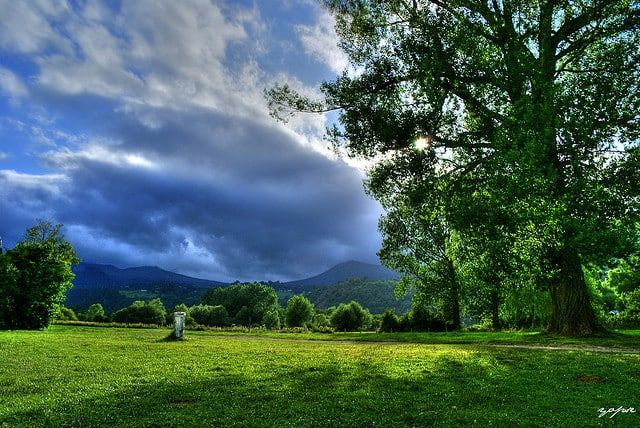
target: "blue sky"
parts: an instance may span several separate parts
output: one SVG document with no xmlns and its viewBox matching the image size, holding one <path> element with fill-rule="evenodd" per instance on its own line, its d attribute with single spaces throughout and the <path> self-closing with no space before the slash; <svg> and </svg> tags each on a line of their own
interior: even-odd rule
<svg viewBox="0 0 640 428">
<path fill-rule="evenodd" d="M 65 232 L 83 260 L 121 266 L 154 265 L 191 275 L 223 280 L 294 279 L 315 273 L 349 258 L 375 263 L 380 240 L 376 227 L 381 207 L 362 192 L 362 172 L 330 152 L 322 138 L 327 117 L 301 114 L 285 124 L 275 122 L 269 117 L 261 91 L 277 82 L 288 82 L 305 93 L 315 94 L 320 81 L 332 79 L 347 63 L 337 46 L 331 17 L 313 1 L 298 0 L 222 1 L 162 1 L 158 0 L 104 1 L 0 0 L 0 161 L 0 235 L 10 247 L 38 217 L 65 223 Z"/>
</svg>

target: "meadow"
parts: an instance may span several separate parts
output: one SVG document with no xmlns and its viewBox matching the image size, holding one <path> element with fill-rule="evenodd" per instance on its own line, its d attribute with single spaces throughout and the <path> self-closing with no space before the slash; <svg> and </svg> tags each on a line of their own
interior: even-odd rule
<svg viewBox="0 0 640 428">
<path fill-rule="evenodd" d="M 191 426 L 442 426 L 640 426 L 640 413 L 624 413 L 599 417 L 598 408 L 639 407 L 640 367 L 640 335 L 634 331 L 607 338 L 554 342 L 542 335 L 521 333 L 405 334 L 255 334 L 189 330 L 185 342 L 165 341 L 168 329 L 101 328 L 82 326 L 54 325 L 43 331 L 0 331 L 0 427 L 75 427 L 120 426 L 124 427 Z M 552 344 L 570 349 L 548 349 Z"/>
</svg>

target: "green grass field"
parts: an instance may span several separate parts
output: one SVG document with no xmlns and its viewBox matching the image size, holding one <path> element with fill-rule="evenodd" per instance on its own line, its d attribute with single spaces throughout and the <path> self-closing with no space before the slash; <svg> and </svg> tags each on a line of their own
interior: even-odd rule
<svg viewBox="0 0 640 428">
<path fill-rule="evenodd" d="M 0 332 L 0 427 L 182 426 L 351 426 L 546 426 L 640 426 L 640 412 L 599 418 L 597 409 L 623 406 L 640 408 L 640 354 L 622 351 L 610 353 L 589 351 L 510 348 L 492 346 L 489 342 L 535 345 L 548 344 L 544 337 L 517 333 L 444 335 L 434 334 L 388 336 L 371 334 L 300 335 L 290 334 L 256 336 L 210 332 L 189 332 L 185 342 L 163 342 L 169 330 L 100 328 L 56 325 L 44 331 Z M 628 333 L 617 338 L 578 342 L 577 346 L 613 345 L 630 348 L 638 344 L 638 334 Z M 393 338 L 421 343 L 378 343 Z M 316 340 L 324 337 L 340 341 Z"/>
</svg>

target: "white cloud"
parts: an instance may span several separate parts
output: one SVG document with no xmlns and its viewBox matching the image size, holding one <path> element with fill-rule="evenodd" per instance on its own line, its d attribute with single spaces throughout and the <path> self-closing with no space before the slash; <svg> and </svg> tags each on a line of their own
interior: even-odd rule
<svg viewBox="0 0 640 428">
<path fill-rule="evenodd" d="M 5 94 L 12 98 L 18 98 L 26 96 L 28 94 L 28 90 L 20 78 L 10 70 L 4 67 L 0 66 L 0 92 Z"/>
<path fill-rule="evenodd" d="M 45 160 L 49 165 L 63 169 L 73 169 L 83 162 L 88 161 L 112 165 L 117 167 L 126 168 L 131 168 L 156 169 L 160 165 L 143 154 L 118 150 L 112 147 L 95 142 L 76 151 L 65 148 L 55 151 L 50 151 L 43 156 Z"/>
<path fill-rule="evenodd" d="M 71 47 L 66 40 L 53 29 L 49 21 L 59 19 L 68 12 L 67 3 L 63 0 L 56 0 L 52 1 L 46 0 L 21 1 L 17 0 L 0 0 L 0 9 L 2 13 L 0 20 L 0 48 L 26 54 L 39 52 L 49 47 L 55 47 L 59 49 L 69 51 Z"/>
<path fill-rule="evenodd" d="M 313 25 L 309 26 L 301 25 L 296 25 L 296 31 L 303 45 L 305 52 L 327 66 L 335 73 L 340 73 L 348 66 L 348 59 L 346 55 L 338 46 L 339 40 L 334 30 L 335 20 L 327 11 L 323 10 L 318 15 L 317 22 Z"/>
<path fill-rule="evenodd" d="M 226 55 L 229 46 L 237 44 L 257 44 L 248 38 L 244 25 L 256 26 L 251 18 L 253 9 L 246 10 L 232 19 L 225 17 L 217 4 L 202 0 L 187 2 L 161 1 L 125 2 L 120 11 L 110 13 L 104 10 L 86 12 L 90 20 L 77 13 L 67 25 L 67 30 L 78 51 L 77 55 L 62 54 L 41 56 L 37 60 L 40 67 L 39 84 L 54 91 L 70 95 L 92 94 L 115 100 L 124 108 L 144 117 L 148 109 L 167 107 L 181 109 L 196 106 L 248 114 L 247 110 L 255 113 L 255 97 L 258 93 L 255 86 L 248 86 L 245 77 L 252 67 L 259 71 L 257 66 L 251 63 L 251 58 L 239 58 L 246 63 L 240 66 L 239 79 L 229 67 Z"/>
<path fill-rule="evenodd" d="M 0 151 L 0 161 L 3 161 L 8 159 L 9 155 L 7 153 Z"/>
<path fill-rule="evenodd" d="M 0 169 L 0 180 L 3 184 L 0 189 L 4 188 L 6 190 L 19 191 L 20 189 L 39 190 L 44 190 L 50 193 L 57 194 L 61 193 L 62 186 L 68 183 L 68 178 L 62 174 L 42 174 L 38 175 L 34 174 L 21 173 L 14 170 Z M 0 191 L 0 195 L 3 195 L 4 191 Z"/>
</svg>

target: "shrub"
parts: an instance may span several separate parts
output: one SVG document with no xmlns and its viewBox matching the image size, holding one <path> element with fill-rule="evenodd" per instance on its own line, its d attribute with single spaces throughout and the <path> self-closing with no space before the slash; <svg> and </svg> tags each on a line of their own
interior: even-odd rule
<svg viewBox="0 0 640 428">
<path fill-rule="evenodd" d="M 281 324 L 279 315 L 277 310 L 273 310 L 268 312 L 267 312 L 263 318 L 262 323 L 267 329 L 272 330 L 276 330 L 281 328 Z"/>
<path fill-rule="evenodd" d="M 406 317 L 408 322 L 405 323 L 405 328 L 414 331 L 446 331 L 446 325 L 444 321 L 436 316 L 433 312 L 423 305 L 414 305 Z"/>
<path fill-rule="evenodd" d="M 64 306 L 60 306 L 57 313 L 56 319 L 62 321 L 77 321 L 79 320 L 75 312 L 71 309 Z"/>
<path fill-rule="evenodd" d="M 379 330 L 381 332 L 395 332 L 400 331 L 400 320 L 396 315 L 394 309 L 387 309 L 383 313 Z"/>
<path fill-rule="evenodd" d="M 331 326 L 330 325 L 330 321 L 328 317 L 324 314 L 320 313 L 321 314 L 317 314 L 313 317 L 312 326 L 314 329 L 318 329 Z"/>
<path fill-rule="evenodd" d="M 224 306 L 235 323 L 248 326 L 261 323 L 266 313 L 279 307 L 278 300 L 278 296 L 274 289 L 263 284 L 254 283 L 252 284 L 235 284 L 228 287 L 218 288 L 213 288 L 206 291 L 201 300 L 203 304 L 215 306 L 220 305 Z"/>
<path fill-rule="evenodd" d="M 81 316 L 82 320 L 92 322 L 108 322 L 109 320 L 105 313 L 103 306 L 99 303 L 95 303 L 90 306 Z"/>
<path fill-rule="evenodd" d="M 192 306 L 189 310 L 189 314 L 197 324 L 208 326 L 218 326 L 220 327 L 230 325 L 230 320 L 227 310 L 223 306 L 219 305 L 214 306 L 210 305 L 204 305 L 200 305 Z"/>
<path fill-rule="evenodd" d="M 164 325 L 166 318 L 166 310 L 159 299 L 155 299 L 149 302 L 138 301 L 133 302 L 130 306 L 116 311 L 113 315 L 113 321 L 118 323 L 135 324 L 133 323 L 151 324 Z"/>
<path fill-rule="evenodd" d="M 173 311 L 167 312 L 166 319 L 166 325 L 173 325 L 175 319 L 174 312 L 185 312 L 185 326 L 192 327 L 196 324 L 195 320 L 191 317 L 189 308 L 186 304 L 182 303 L 175 306 Z"/>
<path fill-rule="evenodd" d="M 311 322 L 315 311 L 312 303 L 305 297 L 301 295 L 294 295 L 288 300 L 285 318 L 285 323 L 287 327 L 301 327 Z"/>
<path fill-rule="evenodd" d="M 368 310 L 364 308 L 356 301 L 352 301 L 348 304 L 342 303 L 338 307 L 333 313 L 331 317 L 331 323 L 338 331 L 355 331 L 366 328 L 371 324 L 371 315 Z"/>
</svg>

